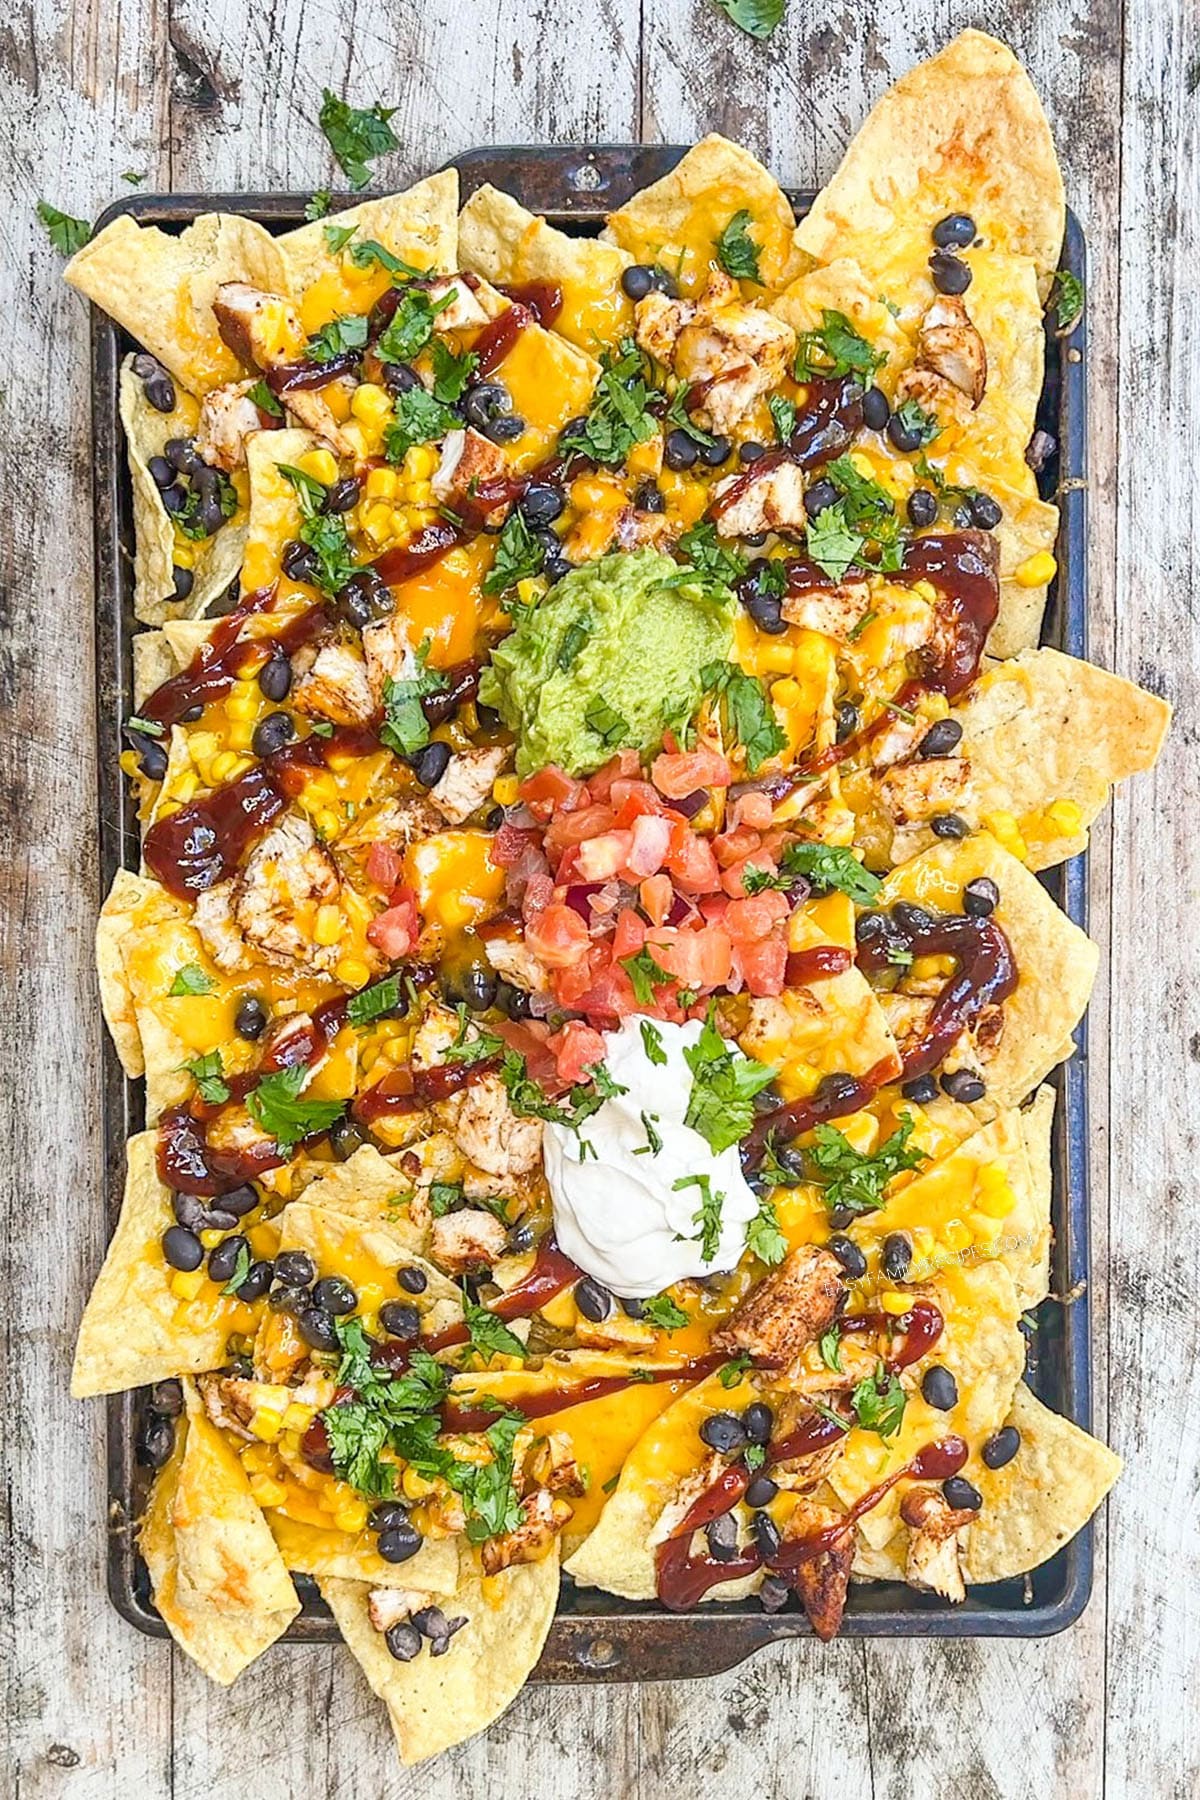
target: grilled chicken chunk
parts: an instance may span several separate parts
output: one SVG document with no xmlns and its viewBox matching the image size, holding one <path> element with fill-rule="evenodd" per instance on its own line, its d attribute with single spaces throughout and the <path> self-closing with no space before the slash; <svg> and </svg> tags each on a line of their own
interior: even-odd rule
<svg viewBox="0 0 1200 1800">
<path fill-rule="evenodd" d="M 784 1368 L 834 1321 L 845 1295 L 839 1263 L 829 1251 L 810 1245 L 797 1246 L 746 1298 L 712 1339 L 717 1349 L 748 1352 L 755 1361 Z"/>
<path fill-rule="evenodd" d="M 779 385 L 796 345 L 792 327 L 759 308 L 742 303 L 737 284 L 720 270 L 712 269 L 707 288 L 698 301 L 672 300 L 657 292 L 646 296 L 635 308 L 637 342 L 660 362 L 672 367 L 681 383 L 701 385 L 704 397 L 691 413 L 700 426 L 726 434 L 750 412 L 759 398 Z"/>
<path fill-rule="evenodd" d="M 959 1558 L 964 1542 L 961 1531 L 978 1517 L 976 1511 L 952 1508 L 939 1491 L 931 1488 L 915 1488 L 905 1495 L 900 1508 L 901 1518 L 909 1529 L 905 1579 L 912 1586 L 937 1592 L 952 1602 L 965 1599 L 965 1587 Z"/>
</svg>

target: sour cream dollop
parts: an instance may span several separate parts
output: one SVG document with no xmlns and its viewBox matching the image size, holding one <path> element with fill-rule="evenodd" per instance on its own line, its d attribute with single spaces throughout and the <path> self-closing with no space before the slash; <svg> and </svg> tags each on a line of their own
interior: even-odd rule
<svg viewBox="0 0 1200 1800">
<path fill-rule="evenodd" d="M 616 1295 L 645 1298 L 659 1293 L 676 1281 L 733 1269 L 744 1252 L 747 1228 L 759 1207 L 743 1176 L 736 1144 L 715 1155 L 704 1136 L 684 1123 L 693 1079 L 683 1052 L 696 1046 L 703 1028 L 697 1020 L 682 1025 L 631 1017 L 606 1038 L 606 1065 L 611 1078 L 628 1092 L 607 1100 L 580 1130 L 592 1150 L 581 1151 L 579 1137 L 570 1128 L 548 1123 L 544 1138 L 544 1161 L 552 1195 L 557 1243 L 575 1263 Z M 695 1221 L 703 1197 L 700 1185 L 674 1186 L 689 1177 L 707 1177 L 713 1195 L 721 1194 L 719 1241 L 712 1261 L 702 1261 L 699 1228 Z M 647 1054 L 643 1025 L 654 1034 L 666 1062 L 657 1063 Z"/>
</svg>

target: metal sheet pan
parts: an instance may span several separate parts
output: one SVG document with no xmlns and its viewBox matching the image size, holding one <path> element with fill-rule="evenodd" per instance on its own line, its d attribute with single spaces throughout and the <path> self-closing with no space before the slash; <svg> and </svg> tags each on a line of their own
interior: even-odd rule
<svg viewBox="0 0 1200 1800">
<path fill-rule="evenodd" d="M 94 308 L 91 339 L 95 518 L 97 722 L 101 867 L 105 891 L 118 865 L 137 866 L 137 830 L 127 788 L 118 768 L 121 723 L 131 709 L 133 509 L 117 403 L 119 365 L 132 340 Z M 801 1611 L 766 1616 L 753 1600 L 708 1606 L 686 1616 L 580 1589 L 565 1579 L 558 1615 L 533 1679 L 547 1681 L 678 1679 L 727 1670 L 763 1645 L 811 1633 Z M 1043 1301 L 1029 1336 L 1029 1381 L 1040 1398 L 1084 1427 L 1090 1424 L 1086 1026 L 1079 1027 L 1077 1056 L 1053 1076 L 1059 1098 L 1053 1134 L 1053 1294 L 1082 1293 L 1072 1304 Z M 1031 1637 L 1058 1632 L 1079 1618 L 1092 1588 L 1091 1526 L 1029 1577 L 974 1589 L 958 1608 L 895 1582 L 852 1585 L 841 1635 L 851 1637 Z M 676 164 L 684 148 L 672 146 L 479 148 L 454 159 L 466 197 L 486 181 L 501 187 L 563 229 L 584 234 L 597 232 L 605 214 Z M 1055 580 L 1043 640 L 1079 657 L 1086 654 L 1086 338 L 1082 323 L 1065 345 L 1048 333 L 1045 383 L 1038 420 L 1060 446 L 1038 479 L 1044 498 L 1056 498 L 1063 509 Z M 133 1538 L 133 1524 L 144 1504 L 149 1475 L 135 1463 L 134 1436 L 141 1396 L 129 1393 L 108 1400 L 108 1588 L 117 1611 L 143 1633 L 165 1636 Z M 123 212 L 169 230 L 181 229 L 203 211 L 240 212 L 280 231 L 302 222 L 306 195 L 134 195 L 108 209 L 100 224 Z M 127 1082 L 106 1038 L 102 1066 L 103 1181 L 109 1228 L 120 1210 L 126 1138 L 144 1123 L 141 1085 Z M 299 1578 L 304 1606 L 284 1642 L 335 1642 L 337 1629 L 309 1581 Z M 1086 856 L 1043 878 L 1074 922 L 1086 926 Z M 1086 252 L 1079 222 L 1069 213 L 1062 266 L 1083 278 Z M 812 193 L 790 195 L 799 214 L 808 208 Z"/>
</svg>

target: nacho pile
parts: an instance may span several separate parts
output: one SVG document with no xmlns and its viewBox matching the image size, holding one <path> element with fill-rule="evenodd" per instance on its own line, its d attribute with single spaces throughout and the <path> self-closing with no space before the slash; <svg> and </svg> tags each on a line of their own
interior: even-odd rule
<svg viewBox="0 0 1200 1800">
<path fill-rule="evenodd" d="M 75 1393 L 147 1387 L 139 1454 L 156 1471 L 140 1535 L 160 1611 L 176 1639 L 218 1682 L 232 1681 L 296 1616 L 295 1573 L 314 1577 L 411 1763 L 483 1729 L 511 1700 L 541 1654 L 565 1568 L 575 1582 L 675 1610 L 751 1595 L 835 1633 L 853 1581 L 900 1578 L 945 1597 L 1037 1567 L 1088 1519 L 1120 1464 L 1025 1389 L 1022 1318 L 1049 1289 L 1051 1071 L 1071 1054 L 1097 957 L 1036 876 L 1081 849 L 1114 781 L 1153 765 L 1169 709 L 1128 683 L 1038 644 L 1058 521 L 1027 460 L 1042 377 L 1043 317 L 1063 231 L 1063 187 L 1039 100 L 1005 47 L 969 31 L 885 95 L 805 220 L 748 152 L 710 136 L 589 240 L 565 236 L 491 188 L 459 207 L 452 173 L 275 238 L 243 219 L 207 216 L 176 238 L 120 219 L 75 258 L 67 276 L 139 342 L 121 381 L 137 516 L 135 698 L 123 761 L 144 827 L 141 869 L 117 875 L 96 934 L 103 1007 L 125 1071 L 146 1081 L 146 1129 L 130 1141 L 125 1205 L 79 1333 Z"/>
</svg>

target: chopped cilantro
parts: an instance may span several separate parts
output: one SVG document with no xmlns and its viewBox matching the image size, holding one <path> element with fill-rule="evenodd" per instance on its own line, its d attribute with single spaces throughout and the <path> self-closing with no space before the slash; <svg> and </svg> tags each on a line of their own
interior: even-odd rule
<svg viewBox="0 0 1200 1800">
<path fill-rule="evenodd" d="M 212 992 L 216 985 L 215 979 L 206 972 L 200 964 L 192 962 L 183 965 L 177 970 L 168 992 L 169 997 L 197 996 L 206 995 Z"/>
<path fill-rule="evenodd" d="M 643 1307 L 643 1316 L 647 1319 L 660 1331 L 673 1332 L 687 1325 L 689 1316 L 668 1295 L 660 1294 L 645 1301 Z"/>
<path fill-rule="evenodd" d="M 763 41 L 770 37 L 782 20 L 785 12 L 786 0 L 715 0 L 715 4 L 743 31 L 756 40 Z"/>
<path fill-rule="evenodd" d="M 717 257 L 724 271 L 732 278 L 761 284 L 759 264 L 760 249 L 747 232 L 752 219 L 748 209 L 739 209 L 732 217 L 716 241 Z"/>
<path fill-rule="evenodd" d="M 584 709 L 584 722 L 601 740 L 606 746 L 614 748 L 629 739 L 631 729 L 628 722 L 599 695 L 593 695 Z"/>
<path fill-rule="evenodd" d="M 136 714 L 130 714 L 125 724 L 129 729 L 154 738 L 161 738 L 164 734 L 164 726 L 156 720 L 145 718 Z"/>
<path fill-rule="evenodd" d="M 757 1213 L 747 1229 L 746 1242 L 751 1252 L 769 1267 L 779 1264 L 787 1256 L 788 1244 L 779 1226 L 777 1214 L 773 1202 L 764 1194 L 759 1200 Z"/>
<path fill-rule="evenodd" d="M 517 1051 L 508 1050 L 499 1073 L 513 1110 L 520 1116 L 536 1117 L 578 1131 L 581 1125 L 596 1113 L 605 1099 L 624 1094 L 627 1090 L 615 1082 L 603 1063 L 593 1066 L 590 1082 L 576 1084 L 559 1100 L 552 1100 L 528 1074 L 524 1058 Z"/>
<path fill-rule="evenodd" d="M 408 278 L 420 277 L 423 272 L 394 255 L 376 240 L 366 239 L 353 246 L 350 252 L 351 261 L 357 268 L 364 269 L 376 264 L 392 275 Z"/>
<path fill-rule="evenodd" d="M 683 533 L 677 541 L 677 549 L 694 570 L 731 589 L 746 573 L 746 564 L 738 554 L 721 543 L 714 525 L 710 523 L 699 523 Z"/>
<path fill-rule="evenodd" d="M 421 703 L 425 697 L 444 691 L 448 684 L 446 676 L 427 667 L 428 645 L 424 643 L 417 653 L 418 669 L 414 676 L 399 680 L 389 677 L 384 684 L 384 700 L 385 722 L 380 731 L 380 740 L 401 757 L 411 756 L 429 742 L 430 730 Z"/>
<path fill-rule="evenodd" d="M 55 208 L 42 199 L 36 205 L 37 216 L 46 229 L 52 245 L 60 254 L 71 256 L 87 244 L 91 237 L 91 225 L 85 220 L 73 217 Z"/>
<path fill-rule="evenodd" d="M 842 1373 L 842 1364 L 840 1354 L 841 1336 L 839 1326 L 835 1323 L 818 1338 L 818 1349 L 823 1364 L 832 1371 Z"/>
<path fill-rule="evenodd" d="M 680 1177 L 672 1185 L 672 1191 L 681 1192 L 695 1186 L 700 1194 L 700 1203 L 691 1223 L 698 1229 L 691 1235 L 699 1238 L 701 1246 L 701 1260 L 707 1264 L 715 1260 L 720 1238 L 722 1211 L 725 1195 L 719 1190 L 713 1190 L 710 1176 L 705 1174 Z"/>
<path fill-rule="evenodd" d="M 739 1352 L 717 1370 L 717 1377 L 722 1387 L 728 1390 L 738 1385 L 748 1369 L 752 1367 L 752 1358 L 744 1352 Z"/>
<path fill-rule="evenodd" d="M 400 464 L 413 446 L 441 439 L 460 424 L 454 413 L 433 394 L 418 386 L 396 395 L 392 415 L 384 431 L 384 453 L 389 463 Z"/>
<path fill-rule="evenodd" d="M 357 226 L 352 223 L 347 225 L 330 224 L 323 227 L 322 234 L 327 250 L 331 256 L 338 256 L 355 233 Z"/>
<path fill-rule="evenodd" d="M 655 1066 L 666 1066 L 668 1061 L 661 1034 L 657 1027 L 650 1020 L 641 1020 L 640 1030 L 644 1051 L 648 1061 Z"/>
<path fill-rule="evenodd" d="M 1084 285 L 1081 279 L 1066 269 L 1059 269 L 1054 276 L 1053 299 L 1058 335 L 1067 335 L 1076 327 L 1082 315 L 1085 301 Z"/>
<path fill-rule="evenodd" d="M 392 974 L 352 995 L 347 1006 L 347 1016 L 349 1023 L 357 1029 L 361 1029 L 375 1020 L 395 1012 L 400 1004 L 402 988 L 401 979 L 398 974 Z"/>
<path fill-rule="evenodd" d="M 253 383 L 247 393 L 247 397 L 259 410 L 271 417 L 280 418 L 284 417 L 284 409 L 265 381 L 260 378 Z"/>
<path fill-rule="evenodd" d="M 314 222 L 328 215 L 331 204 L 331 195 L 329 190 L 319 189 L 314 192 L 306 204 L 304 210 L 304 216 L 307 222 Z"/>
<path fill-rule="evenodd" d="M 333 319 L 324 325 L 307 341 L 304 354 L 307 361 L 323 364 L 345 354 L 363 349 L 366 345 L 368 336 L 368 319 L 363 315 L 352 315 Z"/>
<path fill-rule="evenodd" d="M 500 595 L 523 580 L 535 577 L 541 572 L 545 559 L 545 547 L 532 533 L 523 515 L 515 508 L 510 511 L 497 540 L 494 562 L 482 583 L 484 594 Z"/>
<path fill-rule="evenodd" d="M 914 448 L 923 448 L 940 436 L 941 427 L 935 415 L 926 410 L 913 397 L 903 401 L 895 410 L 893 416 L 908 434 L 915 435 L 918 441 Z"/>
<path fill-rule="evenodd" d="M 893 1177 L 902 1171 L 916 1168 L 927 1160 L 927 1152 L 907 1145 L 916 1121 L 907 1113 L 895 1132 L 872 1152 L 859 1152 L 840 1131 L 828 1124 L 817 1124 L 814 1134 L 815 1141 L 806 1153 L 822 1186 L 822 1198 L 830 1211 L 844 1210 L 861 1215 L 878 1210 L 883 1203 L 884 1190 Z"/>
<path fill-rule="evenodd" d="M 429 342 L 434 332 L 434 319 L 452 303 L 455 294 L 450 291 L 434 302 L 425 290 L 414 287 L 403 292 L 388 323 L 376 342 L 375 349 L 381 361 L 391 363 L 411 362 Z"/>
<path fill-rule="evenodd" d="M 230 1089 L 223 1078 L 224 1072 L 220 1050 L 213 1050 L 182 1065 L 193 1078 L 202 1099 L 208 1104 L 219 1105 L 230 1098 Z"/>
<path fill-rule="evenodd" d="M 324 88 L 318 122 L 340 167 L 355 190 L 365 188 L 370 178 L 369 162 L 399 147 L 399 141 L 388 123 L 396 110 L 377 104 L 368 108 L 355 108 Z"/>
<path fill-rule="evenodd" d="M 816 518 L 809 520 L 806 529 L 806 546 L 809 557 L 825 574 L 835 581 L 840 581 L 852 565 L 859 560 L 865 541 L 862 535 L 851 528 L 847 518 L 845 499 L 822 509 Z"/>
<path fill-rule="evenodd" d="M 528 1353 L 525 1346 L 497 1315 L 483 1306 L 474 1304 L 464 1286 L 463 1293 L 464 1316 L 472 1349 L 486 1361 L 498 1353 L 525 1359 Z"/>
<path fill-rule="evenodd" d="M 819 894 L 836 890 L 845 893 L 858 905 L 869 905 L 877 896 L 882 885 L 880 878 L 865 868 L 850 848 L 815 842 L 794 841 L 785 847 L 780 860 L 782 869 L 791 877 L 804 876 Z"/>
<path fill-rule="evenodd" d="M 341 516 L 322 512 L 327 491 L 323 484 L 297 467 L 277 463 L 276 468 L 296 489 L 303 518 L 299 534 L 301 541 L 313 549 L 319 566 L 315 582 L 326 594 L 337 594 L 359 569 L 350 545 L 344 520 Z"/>
<path fill-rule="evenodd" d="M 747 770 L 753 776 L 767 760 L 787 747 L 787 737 L 776 718 L 762 681 L 756 676 L 747 674 L 734 662 L 709 664 L 700 672 L 703 687 L 720 699 L 726 731 L 729 737 L 743 748 Z"/>
<path fill-rule="evenodd" d="M 566 672 L 570 670 L 591 635 L 592 625 L 590 617 L 584 618 L 580 617 L 570 622 L 564 630 L 555 661 L 559 670 Z"/>
<path fill-rule="evenodd" d="M 895 1374 L 881 1361 L 873 1374 L 856 1385 L 851 1394 L 851 1401 L 859 1426 L 874 1431 L 886 1439 L 897 1434 L 901 1426 L 906 1404 L 906 1396 Z"/>
<path fill-rule="evenodd" d="M 516 1415 L 498 1419 L 484 1435 L 492 1453 L 492 1461 L 481 1464 L 457 1464 L 449 1477 L 452 1486 L 461 1494 L 468 1509 L 466 1537 L 475 1544 L 516 1529 L 524 1519 L 513 1485 L 513 1444 L 524 1423 L 523 1417 Z"/>
<path fill-rule="evenodd" d="M 457 1008 L 458 1030 L 455 1040 L 445 1051 L 446 1062 L 458 1064 L 471 1064 L 499 1054 L 504 1048 L 504 1041 L 499 1036 L 486 1030 L 472 1019 L 465 1004 L 460 1002 Z M 472 1030 L 472 1036 L 467 1036 L 468 1028 Z"/>
<path fill-rule="evenodd" d="M 646 1145 L 635 1149 L 634 1154 L 649 1154 L 656 1157 L 663 1149 L 663 1140 L 655 1125 L 659 1119 L 659 1115 L 649 1113 L 643 1110 L 639 1113 L 647 1138 Z"/>
<path fill-rule="evenodd" d="M 876 546 L 870 557 L 871 565 L 884 572 L 894 572 L 902 566 L 903 540 L 892 499 L 881 485 L 860 473 L 848 455 L 843 455 L 833 460 L 824 470 L 825 476 L 832 481 L 843 497 L 843 516 L 849 528 Z"/>
<path fill-rule="evenodd" d="M 789 440 L 795 428 L 797 415 L 797 408 L 794 402 L 784 396 L 772 394 L 768 399 L 768 409 L 775 427 L 778 440 L 781 444 Z"/>
<path fill-rule="evenodd" d="M 766 1448 L 761 1444 L 754 1443 L 748 1446 L 744 1453 L 743 1459 L 746 1467 L 750 1472 L 755 1472 L 763 1466 L 766 1460 Z"/>
<path fill-rule="evenodd" d="M 435 337 L 431 346 L 433 393 L 438 400 L 448 404 L 458 401 L 471 381 L 478 363 L 478 355 L 469 350 L 457 355 L 443 338 Z"/>
<path fill-rule="evenodd" d="M 465 1196 L 462 1183 L 436 1182 L 429 1187 L 429 1202 L 431 1215 L 435 1218 L 443 1217 L 463 1203 Z"/>
<path fill-rule="evenodd" d="M 692 420 L 687 404 L 691 383 L 681 382 L 671 397 L 660 422 L 665 433 L 673 429 L 681 430 L 700 447 L 712 447 L 717 441 L 714 435 L 702 429 Z"/>
<path fill-rule="evenodd" d="M 694 1080 L 684 1123 L 704 1136 L 716 1155 L 739 1141 L 750 1129 L 753 1122 L 753 1098 L 779 1073 L 775 1068 L 751 1060 L 726 1043 L 715 1025 L 715 1006 L 711 1005 L 698 1044 L 683 1051 Z"/>
<path fill-rule="evenodd" d="M 223 1295 L 235 1295 L 245 1281 L 251 1265 L 251 1257 L 248 1244 L 244 1242 L 238 1248 L 234 1269 L 229 1280 L 222 1290 Z"/>
<path fill-rule="evenodd" d="M 796 380 L 825 379 L 856 375 L 868 380 L 887 360 L 886 352 L 876 352 L 839 310 L 824 308 L 821 327 L 800 334 L 794 367 Z"/>
<path fill-rule="evenodd" d="M 310 1071 L 303 1065 L 297 1065 L 266 1075 L 247 1096 L 246 1105 L 253 1119 L 265 1132 L 274 1137 L 281 1152 L 286 1155 L 306 1137 L 326 1130 L 345 1111 L 345 1101 L 340 1099 L 300 1099 L 299 1095 Z"/>
<path fill-rule="evenodd" d="M 653 1006 L 655 1002 L 654 988 L 673 981 L 674 977 L 656 960 L 650 947 L 644 946 L 634 955 L 620 959 L 621 965 L 629 976 L 637 1003 L 642 1006 Z"/>
<path fill-rule="evenodd" d="M 617 347 L 601 354 L 601 371 L 584 425 L 563 435 L 558 442 L 561 453 L 580 452 L 596 462 L 613 466 L 623 464 L 634 447 L 657 434 L 660 422 L 647 410 L 650 390 L 647 384 L 645 359 L 633 338 L 624 338 Z"/>
</svg>

